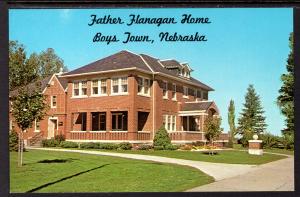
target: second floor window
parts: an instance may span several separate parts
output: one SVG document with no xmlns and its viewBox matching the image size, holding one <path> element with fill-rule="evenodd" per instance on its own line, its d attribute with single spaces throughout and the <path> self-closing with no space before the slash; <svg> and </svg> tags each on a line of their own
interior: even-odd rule
<svg viewBox="0 0 300 197">
<path fill-rule="evenodd" d="M 73 85 L 73 96 L 77 97 L 80 96 L 86 96 L 87 94 L 87 81 L 82 81 L 80 82 L 74 82 Z"/>
<path fill-rule="evenodd" d="M 81 91 L 82 95 L 87 95 L 87 81 L 82 81 L 81 84 Z"/>
<path fill-rule="evenodd" d="M 202 98 L 202 95 L 201 90 L 197 90 L 197 98 Z"/>
<path fill-rule="evenodd" d="M 105 79 L 101 79 L 101 94 L 107 94 L 107 80 Z"/>
<path fill-rule="evenodd" d="M 183 97 L 188 98 L 188 88 L 187 87 L 183 87 Z"/>
<path fill-rule="evenodd" d="M 35 121 L 35 131 L 38 132 L 40 131 L 40 121 L 36 120 Z"/>
<path fill-rule="evenodd" d="M 92 95 L 105 95 L 107 92 L 107 84 L 106 79 L 103 79 L 99 80 L 93 80 L 92 83 Z"/>
<path fill-rule="evenodd" d="M 56 108 L 57 104 L 57 97 L 55 96 L 51 96 L 51 108 Z"/>
<path fill-rule="evenodd" d="M 137 78 L 138 86 L 138 93 L 141 94 L 145 95 L 149 95 L 150 91 L 150 80 L 145 78 L 139 77 Z"/>
<path fill-rule="evenodd" d="M 75 96 L 79 96 L 79 82 L 75 82 L 74 84 L 73 82 L 73 95 Z"/>
<path fill-rule="evenodd" d="M 98 95 L 98 91 L 99 93 L 98 88 L 99 88 L 98 85 L 98 80 L 93 80 L 92 83 L 92 94 L 94 95 Z"/>
<path fill-rule="evenodd" d="M 167 92 L 168 86 L 167 82 L 164 81 L 163 84 L 163 98 L 168 98 L 168 96 Z"/>
<path fill-rule="evenodd" d="M 113 78 L 112 81 L 112 94 L 118 94 L 127 93 L 128 91 L 128 78 L 126 77 L 122 77 L 120 78 Z"/>
<path fill-rule="evenodd" d="M 208 100 L 208 93 L 209 92 L 205 91 L 203 93 L 203 99 Z"/>
<path fill-rule="evenodd" d="M 176 100 L 176 84 L 173 84 L 172 91 L 172 99 L 175 100 Z"/>
</svg>

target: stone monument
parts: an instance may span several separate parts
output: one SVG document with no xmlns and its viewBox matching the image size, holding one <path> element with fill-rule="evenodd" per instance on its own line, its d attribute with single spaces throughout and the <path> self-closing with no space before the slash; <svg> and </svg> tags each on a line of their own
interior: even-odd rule
<svg viewBox="0 0 300 197">
<path fill-rule="evenodd" d="M 258 135 L 254 134 L 256 135 L 253 135 L 253 140 L 250 140 L 248 141 L 249 145 L 248 153 L 254 155 L 262 155 L 263 153 L 262 144 L 262 140 L 258 140 Z"/>
</svg>

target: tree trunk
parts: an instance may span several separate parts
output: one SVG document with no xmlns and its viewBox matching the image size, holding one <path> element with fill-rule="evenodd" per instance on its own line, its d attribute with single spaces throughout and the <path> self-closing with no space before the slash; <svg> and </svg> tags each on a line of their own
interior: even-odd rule
<svg viewBox="0 0 300 197">
<path fill-rule="evenodd" d="M 19 139 L 18 154 L 18 166 L 21 167 L 23 163 L 23 152 L 24 148 L 23 137 L 23 129 L 19 134 Z"/>
</svg>

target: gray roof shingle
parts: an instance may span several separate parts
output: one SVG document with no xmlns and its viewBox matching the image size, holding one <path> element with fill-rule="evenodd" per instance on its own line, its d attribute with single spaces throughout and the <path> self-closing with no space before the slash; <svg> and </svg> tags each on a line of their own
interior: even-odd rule
<svg viewBox="0 0 300 197">
<path fill-rule="evenodd" d="M 207 110 L 213 103 L 212 101 L 209 101 L 205 102 L 200 102 L 188 103 L 184 103 L 183 108 L 182 106 L 182 111 L 188 111 L 203 110 Z"/>
</svg>

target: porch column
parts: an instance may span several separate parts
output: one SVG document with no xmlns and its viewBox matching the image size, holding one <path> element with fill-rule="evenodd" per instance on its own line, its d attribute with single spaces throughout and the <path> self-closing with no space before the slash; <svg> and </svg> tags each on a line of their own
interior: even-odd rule
<svg viewBox="0 0 300 197">
<path fill-rule="evenodd" d="M 128 140 L 133 141 L 133 140 L 137 140 L 137 112 L 133 110 L 128 110 Z"/>
<path fill-rule="evenodd" d="M 108 111 L 110 110 L 106 111 L 106 132 L 108 132 L 112 130 L 112 117 L 110 116 L 112 116 L 110 111 Z"/>
<path fill-rule="evenodd" d="M 187 116 L 187 131 L 189 131 L 189 116 Z"/>
<path fill-rule="evenodd" d="M 86 124 L 86 131 L 91 131 L 91 125 L 92 119 L 91 114 L 88 110 L 86 113 L 87 113 Z"/>
</svg>

